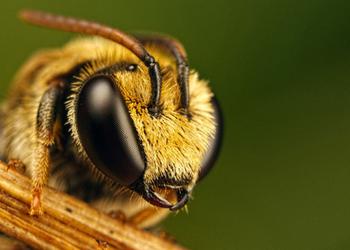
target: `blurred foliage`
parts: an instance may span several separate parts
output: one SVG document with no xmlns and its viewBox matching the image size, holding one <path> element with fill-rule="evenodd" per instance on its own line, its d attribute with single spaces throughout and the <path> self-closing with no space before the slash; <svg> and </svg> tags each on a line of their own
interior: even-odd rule
<svg viewBox="0 0 350 250">
<path fill-rule="evenodd" d="M 193 200 L 189 206 L 189 213 L 181 212 L 171 217 L 164 223 L 166 230 L 175 235 L 180 242 L 193 249 L 276 250 L 350 249 L 350 131 L 350 2 L 339 0 L 316 0 L 296 1 L 288 0 L 184 1 L 93 1 L 10 1 L 2 3 L 1 62 L 1 92 L 2 96 L 16 70 L 30 54 L 40 48 L 61 46 L 73 35 L 24 25 L 15 18 L 18 10 L 25 7 L 92 19 L 127 30 L 157 31 L 170 34 L 183 42 L 188 51 L 191 65 L 200 72 L 203 78 L 210 79 L 211 84 L 223 106 L 225 117 L 225 140 L 222 153 L 216 168 L 196 189 Z"/>
</svg>

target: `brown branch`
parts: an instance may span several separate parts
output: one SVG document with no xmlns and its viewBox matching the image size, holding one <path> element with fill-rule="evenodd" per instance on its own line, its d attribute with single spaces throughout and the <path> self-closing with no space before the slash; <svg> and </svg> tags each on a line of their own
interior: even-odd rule
<svg viewBox="0 0 350 250">
<path fill-rule="evenodd" d="M 85 203 L 63 193 L 54 190 L 50 188 L 44 188 L 42 205 L 45 212 L 41 217 L 33 217 L 28 215 L 31 195 L 31 183 L 29 178 L 24 176 L 12 169 L 10 169 L 4 164 L 0 162 L 0 231 L 25 243 L 33 248 L 44 249 L 104 249 L 159 250 L 163 249 L 170 250 L 185 250 L 174 243 L 137 228 L 132 225 L 119 221 L 90 207 Z"/>
</svg>

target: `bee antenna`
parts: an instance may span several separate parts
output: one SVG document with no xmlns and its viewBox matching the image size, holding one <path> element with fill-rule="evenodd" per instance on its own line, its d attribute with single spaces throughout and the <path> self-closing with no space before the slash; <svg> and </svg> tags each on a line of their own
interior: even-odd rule
<svg viewBox="0 0 350 250">
<path fill-rule="evenodd" d="M 189 108 L 189 67 L 187 59 L 187 54 L 182 44 L 177 40 L 173 38 L 163 35 L 156 34 L 146 35 L 136 33 L 135 37 L 142 43 L 144 44 L 148 43 L 152 44 L 156 44 L 164 48 L 170 52 L 175 59 L 177 64 L 178 76 L 177 80 L 179 85 L 181 94 L 180 107 L 181 112 L 187 116 L 190 116 L 188 108 Z"/>
<path fill-rule="evenodd" d="M 149 110 L 152 115 L 156 116 L 160 113 L 159 106 L 162 79 L 161 77 L 159 64 L 155 61 L 154 57 L 149 54 L 140 42 L 133 37 L 115 28 L 100 24 L 95 22 L 52 14 L 39 11 L 24 10 L 19 13 L 19 17 L 26 22 L 39 26 L 60 30 L 68 32 L 79 33 L 98 36 L 102 37 L 120 44 L 131 51 L 134 54 L 147 66 L 152 84 L 152 93 L 149 105 Z"/>
</svg>

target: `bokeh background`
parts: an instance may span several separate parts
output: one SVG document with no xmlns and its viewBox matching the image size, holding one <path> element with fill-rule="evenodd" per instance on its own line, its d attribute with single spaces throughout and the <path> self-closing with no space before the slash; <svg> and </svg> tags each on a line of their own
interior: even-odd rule
<svg viewBox="0 0 350 250">
<path fill-rule="evenodd" d="M 342 250 L 350 249 L 350 2 L 339 0 L 237 0 L 193 1 L 189 0 L 161 1 L 118 1 L 67 1 L 19 1 L 14 0 L 1 3 L 0 79 L 2 96 L 19 66 L 32 52 L 40 48 L 61 46 L 74 35 L 24 25 L 16 19 L 16 14 L 20 8 L 33 8 L 92 19 L 130 31 L 156 31 L 170 34 L 181 40 L 187 48 L 191 64 L 206 79 L 210 79 L 212 86 L 223 106 L 225 118 L 225 139 L 221 156 L 214 170 L 197 188 L 187 214 L 183 212 L 171 216 L 163 224 L 167 231 L 176 236 L 179 242 L 192 249 L 275 250 L 310 250 L 317 249 Z"/>
</svg>

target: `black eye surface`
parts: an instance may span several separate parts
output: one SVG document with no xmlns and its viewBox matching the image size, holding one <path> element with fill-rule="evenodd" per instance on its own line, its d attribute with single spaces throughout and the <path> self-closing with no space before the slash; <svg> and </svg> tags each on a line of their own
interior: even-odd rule
<svg viewBox="0 0 350 250">
<path fill-rule="evenodd" d="M 79 94 L 78 98 L 76 114 L 77 127 L 80 140 L 83 147 L 93 164 L 105 174 L 112 178 L 122 185 L 130 185 L 138 179 L 142 174 L 145 168 L 145 164 L 142 147 L 139 142 L 136 130 L 130 116 L 124 100 L 119 90 L 113 81 L 107 76 L 96 76 L 85 83 Z"/>
<path fill-rule="evenodd" d="M 214 137 L 209 144 L 209 147 L 205 156 L 202 162 L 201 168 L 199 174 L 197 182 L 203 179 L 210 171 L 214 165 L 216 160 L 217 160 L 219 152 L 221 147 L 223 134 L 223 118 L 221 109 L 218 102 L 216 98 L 215 97 L 212 99 L 212 103 L 214 108 L 214 115 L 216 124 L 217 124 L 215 133 Z"/>
</svg>

